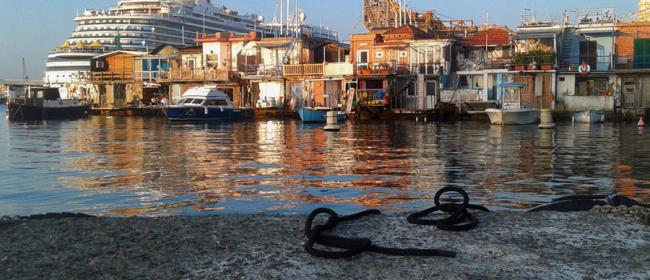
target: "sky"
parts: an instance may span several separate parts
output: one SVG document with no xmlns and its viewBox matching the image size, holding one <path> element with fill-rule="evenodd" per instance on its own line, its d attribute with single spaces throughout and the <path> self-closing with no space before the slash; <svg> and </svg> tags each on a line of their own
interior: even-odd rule
<svg viewBox="0 0 650 280">
<path fill-rule="evenodd" d="M 59 45 L 70 36 L 74 28 L 73 18 L 77 11 L 86 8 L 106 8 L 114 6 L 117 0 L 0 0 L 0 79 L 20 78 L 22 71 L 22 57 L 26 59 L 27 73 L 30 78 L 39 79 L 43 77 L 45 59 L 49 50 Z M 409 5 L 419 10 L 435 10 L 442 15 L 442 19 L 473 19 L 476 24 L 484 24 L 489 16 L 489 23 L 494 24 L 506 25 L 514 29 L 519 22 L 520 16 L 526 8 L 534 10 L 540 19 L 561 16 L 564 11 L 583 10 L 592 7 L 615 7 L 618 16 L 629 14 L 636 11 L 637 0 L 452 0 L 405 0 Z M 301 7 L 306 12 L 308 22 L 314 24 L 322 24 L 340 32 L 346 38 L 348 34 L 363 32 L 362 14 L 363 0 L 301 0 Z M 267 20 L 273 19 L 274 7 L 274 0 L 213 0 L 214 3 L 222 3 L 235 11 L 263 14 Z"/>
</svg>

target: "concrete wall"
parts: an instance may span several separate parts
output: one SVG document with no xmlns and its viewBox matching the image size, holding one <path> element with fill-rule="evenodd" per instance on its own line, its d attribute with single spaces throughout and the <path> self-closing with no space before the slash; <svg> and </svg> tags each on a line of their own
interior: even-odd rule
<svg viewBox="0 0 650 280">
<path fill-rule="evenodd" d="M 461 89 L 457 90 L 441 90 L 441 101 L 446 102 L 453 103 L 458 102 L 475 101 L 479 101 L 479 94 L 480 94 L 479 90 L 471 89 Z"/>
<path fill-rule="evenodd" d="M 592 110 L 613 111 L 614 107 L 614 96 L 565 96 L 562 101 L 560 108 L 569 111 L 581 111 Z"/>
<path fill-rule="evenodd" d="M 565 96 L 574 96 L 576 93 L 576 89 L 575 82 L 576 84 L 576 79 L 575 75 L 558 75 L 557 92 L 558 90 L 558 101 L 562 101 Z"/>
</svg>

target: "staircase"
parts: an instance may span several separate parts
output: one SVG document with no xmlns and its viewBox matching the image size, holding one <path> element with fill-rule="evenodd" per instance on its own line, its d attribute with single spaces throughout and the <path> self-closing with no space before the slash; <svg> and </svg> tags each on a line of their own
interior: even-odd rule
<svg viewBox="0 0 650 280">
<path fill-rule="evenodd" d="M 293 36 L 291 42 L 287 48 L 283 59 L 283 64 L 285 64 L 286 65 L 290 63 L 291 57 L 292 54 L 294 49 L 300 38 L 299 36 Z"/>
<path fill-rule="evenodd" d="M 562 69 L 566 69 L 572 66 L 576 66 L 580 63 L 579 58 L 579 51 L 579 37 L 574 33 L 576 28 L 565 28 L 562 35 L 562 39 L 560 44 L 558 52 L 558 66 Z"/>
</svg>

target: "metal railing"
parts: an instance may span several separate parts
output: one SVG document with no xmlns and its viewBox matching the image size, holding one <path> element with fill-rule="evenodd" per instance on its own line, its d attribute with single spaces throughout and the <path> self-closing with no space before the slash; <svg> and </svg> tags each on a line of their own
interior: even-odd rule
<svg viewBox="0 0 650 280">
<path fill-rule="evenodd" d="M 650 55 L 631 55 L 627 56 L 617 56 L 615 62 L 615 69 L 623 70 L 644 69 L 650 69 Z"/>
<path fill-rule="evenodd" d="M 435 75 L 440 74 L 441 70 L 441 66 L 434 64 L 421 63 L 419 64 L 414 63 L 410 64 L 379 63 L 372 63 L 366 64 L 356 63 L 356 73 L 361 76 L 366 75 L 403 75 L 414 74 L 412 75 L 420 74 Z"/>
<path fill-rule="evenodd" d="M 460 63 L 459 68 L 460 71 L 478 71 L 488 69 L 505 69 L 509 68 L 509 66 L 513 64 L 513 58 L 493 58 L 486 61 L 482 59 L 466 59 Z"/>
</svg>

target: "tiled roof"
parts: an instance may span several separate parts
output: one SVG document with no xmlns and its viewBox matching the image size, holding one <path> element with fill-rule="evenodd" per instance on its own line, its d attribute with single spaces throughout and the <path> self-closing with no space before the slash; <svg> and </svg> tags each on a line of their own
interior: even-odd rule
<svg viewBox="0 0 650 280">
<path fill-rule="evenodd" d="M 507 28 L 503 27 L 490 27 L 490 28 L 482 30 L 475 34 L 469 37 L 467 41 L 466 40 L 466 45 L 473 46 L 486 46 L 486 38 L 487 40 L 487 46 L 504 46 L 511 45 L 511 40 L 510 38 L 512 31 Z"/>
<path fill-rule="evenodd" d="M 390 30 L 384 33 L 383 35 L 386 36 L 390 37 L 392 35 L 408 35 L 413 39 L 425 39 L 433 37 L 430 34 L 423 31 L 412 25 L 403 25 L 403 26 Z"/>
</svg>

